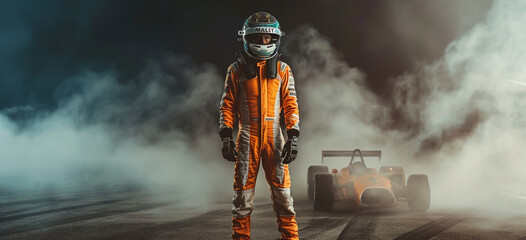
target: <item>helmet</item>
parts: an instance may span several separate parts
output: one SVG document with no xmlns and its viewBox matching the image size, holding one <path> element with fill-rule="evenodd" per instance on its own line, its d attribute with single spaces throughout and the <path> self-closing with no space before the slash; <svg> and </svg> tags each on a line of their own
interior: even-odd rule
<svg viewBox="0 0 526 240">
<path fill-rule="evenodd" d="M 285 35 L 280 29 L 279 23 L 275 17 L 268 13 L 264 12 L 257 12 L 248 17 L 244 24 L 242 29 L 238 33 L 242 38 L 245 52 L 251 57 L 260 60 L 266 60 L 272 58 L 277 55 L 280 43 L 280 38 Z M 269 44 L 263 44 L 256 41 L 258 34 L 271 34 L 271 40 Z"/>
</svg>

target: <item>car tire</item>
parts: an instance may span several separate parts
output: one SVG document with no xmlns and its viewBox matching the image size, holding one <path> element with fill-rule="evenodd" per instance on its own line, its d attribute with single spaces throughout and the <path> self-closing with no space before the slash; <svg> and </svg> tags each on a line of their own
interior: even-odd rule
<svg viewBox="0 0 526 240">
<path fill-rule="evenodd" d="M 429 208 L 430 204 L 430 188 L 428 179 L 427 175 L 421 174 L 410 175 L 407 181 L 408 196 L 407 197 L 409 207 L 411 211 L 417 212 L 421 212 L 425 211 Z"/>
<path fill-rule="evenodd" d="M 320 173 L 315 175 L 315 179 L 314 180 L 315 184 L 314 199 L 314 209 L 318 211 L 330 211 L 333 209 L 334 201 L 334 193 L 333 178 L 332 174 L 328 173 Z"/>
<path fill-rule="evenodd" d="M 328 168 L 327 166 L 319 165 L 311 165 L 313 166 L 309 166 L 307 175 L 308 187 L 308 196 L 309 200 L 314 200 L 314 178 L 316 174 L 321 173 L 329 173 Z"/>
</svg>

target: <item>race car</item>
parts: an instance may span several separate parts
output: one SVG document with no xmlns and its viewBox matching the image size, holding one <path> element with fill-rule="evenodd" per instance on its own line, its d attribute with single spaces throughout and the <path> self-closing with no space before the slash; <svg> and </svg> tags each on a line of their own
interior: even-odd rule
<svg viewBox="0 0 526 240">
<path fill-rule="evenodd" d="M 351 157 L 349 164 L 340 170 L 333 169 L 331 174 L 326 165 L 317 165 L 309 166 L 307 174 L 308 188 L 308 195 L 310 200 L 314 200 L 314 209 L 320 211 L 332 211 L 335 200 L 350 200 L 350 203 L 360 207 L 374 207 L 379 208 L 396 206 L 399 201 L 404 201 L 408 202 L 410 210 L 419 212 L 426 211 L 430 205 L 430 188 L 427 175 L 421 174 L 410 175 L 407 180 L 406 184 L 404 171 L 402 167 L 394 166 L 381 166 L 378 172 L 375 168 L 367 168 L 363 157 L 378 157 L 381 161 L 381 151 L 377 150 L 371 151 L 362 151 L 358 149 L 352 151 L 322 151 L 322 164 L 324 164 L 324 158 L 329 157 Z"/>
</svg>

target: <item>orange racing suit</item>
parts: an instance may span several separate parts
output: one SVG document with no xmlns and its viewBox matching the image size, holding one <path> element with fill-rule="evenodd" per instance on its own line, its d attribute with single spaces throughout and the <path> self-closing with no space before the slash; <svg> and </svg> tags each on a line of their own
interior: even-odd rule
<svg viewBox="0 0 526 240">
<path fill-rule="evenodd" d="M 256 62 L 254 78 L 250 78 L 243 74 L 245 70 L 243 62 L 235 61 L 228 69 L 220 106 L 220 129 L 233 127 L 236 115 L 239 117 L 239 131 L 237 136 L 236 149 L 239 154 L 236 158 L 233 187 L 235 192 L 232 214 L 233 239 L 250 239 L 250 215 L 253 209 L 254 188 L 261 160 L 265 174 L 266 180 L 270 186 L 272 203 L 276 216 L 279 230 L 282 235 L 282 239 L 298 239 L 298 230 L 293 207 L 293 200 L 290 194 L 290 187 L 291 183 L 287 164 L 282 163 L 281 156 L 284 140 L 280 125 L 280 114 L 283 109 L 287 130 L 296 129 L 299 133 L 299 113 L 293 76 L 290 68 L 285 62 L 277 61 L 277 73 L 275 78 L 268 77 L 267 70 L 269 63 L 265 61 Z"/>
</svg>

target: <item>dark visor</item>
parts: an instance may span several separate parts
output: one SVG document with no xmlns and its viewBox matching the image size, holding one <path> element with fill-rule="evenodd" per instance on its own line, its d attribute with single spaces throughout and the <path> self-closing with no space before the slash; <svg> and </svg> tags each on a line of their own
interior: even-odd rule
<svg viewBox="0 0 526 240">
<path fill-rule="evenodd" d="M 258 33 L 254 34 L 244 35 L 246 41 L 250 43 L 260 44 L 264 44 L 262 42 L 262 36 L 267 34 Z M 270 44 L 277 43 L 279 40 L 280 36 L 276 34 L 269 34 L 271 37 L 271 39 Z"/>
</svg>

